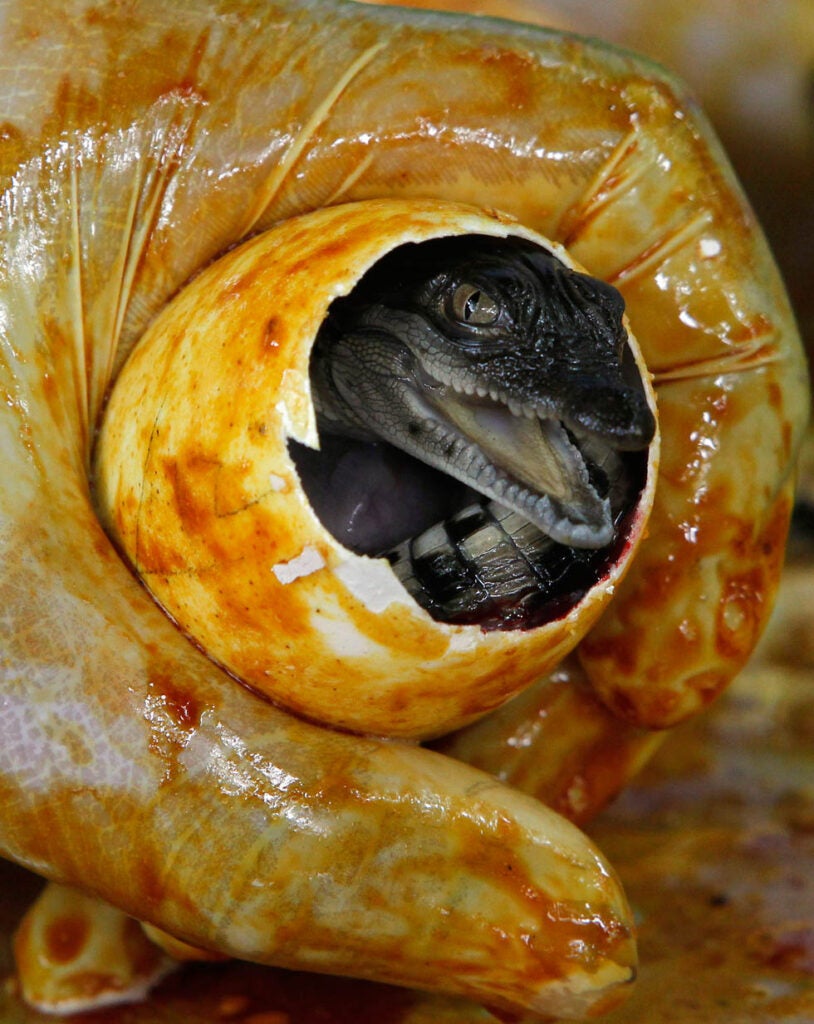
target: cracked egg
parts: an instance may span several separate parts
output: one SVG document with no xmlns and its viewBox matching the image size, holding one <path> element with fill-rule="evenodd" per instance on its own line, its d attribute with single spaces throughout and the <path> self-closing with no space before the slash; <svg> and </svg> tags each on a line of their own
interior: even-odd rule
<svg viewBox="0 0 814 1024">
<path fill-rule="evenodd" d="M 322 209 L 282 223 L 229 252 L 191 281 L 153 322 L 118 378 L 107 406 L 97 445 L 95 476 L 101 519 L 134 570 L 182 631 L 232 676 L 295 713 L 342 729 L 420 739 L 450 731 L 497 707 L 556 665 L 590 629 L 614 593 L 642 538 L 655 487 L 658 439 L 611 457 L 624 468 L 624 487 L 608 482 L 607 451 L 598 452 L 584 416 L 602 419 L 601 402 L 582 417 L 536 419 L 519 408 L 497 409 L 487 391 L 438 399 L 461 422 L 482 424 L 491 461 L 509 461 L 508 484 L 482 495 L 477 487 L 368 436 L 327 437 L 315 400 L 315 348 L 335 310 L 397 252 L 423 253 L 442 240 L 476 238 L 543 254 L 559 268 L 584 273 L 562 248 L 500 214 L 434 201 L 375 200 Z M 563 506 L 562 493 L 579 492 L 577 517 L 601 505 L 613 521 L 610 541 L 568 544 L 528 524 L 511 502 L 528 467 L 521 448 L 541 430 L 552 435 L 541 473 L 554 498 L 545 496 L 546 509 Z M 618 359 L 637 379 L 643 405 L 653 418 L 655 401 L 641 354 L 625 323 Z M 472 288 L 456 299 L 477 320 L 498 315 Z M 434 397 L 451 389 L 423 370 L 422 385 Z M 381 328 L 366 314 L 365 331 Z M 404 376 L 405 355 L 393 373 Z M 472 346 L 462 333 L 457 347 Z"/>
</svg>

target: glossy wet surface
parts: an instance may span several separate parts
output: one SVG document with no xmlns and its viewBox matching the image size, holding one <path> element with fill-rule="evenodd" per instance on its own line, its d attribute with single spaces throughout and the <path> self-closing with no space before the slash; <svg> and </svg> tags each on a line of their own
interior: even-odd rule
<svg viewBox="0 0 814 1024">
<path fill-rule="evenodd" d="M 631 1002 L 607 1018 L 612 1024 L 709 1024 L 725 1021 L 740 1024 L 797 1024 L 814 1018 L 814 703 L 814 562 L 799 542 L 800 562 L 786 570 L 777 613 L 756 659 L 709 715 L 675 731 L 642 777 L 593 825 L 592 832 L 621 875 L 638 920 L 641 972 Z M 162 984 L 148 1004 L 74 1017 L 88 1024 L 206 1024 L 225 1021 L 256 1024 L 484 1024 L 496 1018 L 463 1002 L 422 996 L 389 987 L 231 964 L 185 968 Z M 0 869 L 3 973 L 10 971 L 9 932 L 40 884 L 35 877 L 4 863 Z M 51 1020 L 21 1006 L 9 981 L 0 991 L 0 1023 L 23 1024 Z"/>
</svg>

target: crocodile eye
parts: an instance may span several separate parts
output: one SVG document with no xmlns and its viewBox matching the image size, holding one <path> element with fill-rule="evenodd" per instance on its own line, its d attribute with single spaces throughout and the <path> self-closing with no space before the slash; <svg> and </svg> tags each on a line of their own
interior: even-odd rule
<svg viewBox="0 0 814 1024">
<path fill-rule="evenodd" d="M 460 323 L 470 325 L 491 325 L 497 320 L 499 313 L 498 303 L 486 292 L 472 284 L 464 283 L 455 288 L 450 300 L 450 309 L 453 316 Z"/>
</svg>

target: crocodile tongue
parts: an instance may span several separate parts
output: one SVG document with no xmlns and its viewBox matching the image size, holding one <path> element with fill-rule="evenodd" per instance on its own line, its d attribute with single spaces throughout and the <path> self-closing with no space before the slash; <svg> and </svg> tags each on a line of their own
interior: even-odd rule
<svg viewBox="0 0 814 1024">
<path fill-rule="evenodd" d="M 573 437 L 558 419 L 515 415 L 505 405 L 463 398 L 446 392 L 441 406 L 444 415 L 471 444 L 482 452 L 497 471 L 492 481 L 486 472 L 472 485 L 524 516 L 556 540 L 577 547 L 600 547 L 610 542 L 613 534 L 611 507 L 606 494 L 600 494 L 592 479 L 586 459 Z"/>
</svg>

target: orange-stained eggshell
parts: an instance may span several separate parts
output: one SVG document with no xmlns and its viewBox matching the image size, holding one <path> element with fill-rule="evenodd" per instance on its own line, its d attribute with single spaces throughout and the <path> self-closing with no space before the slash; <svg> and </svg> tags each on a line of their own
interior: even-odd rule
<svg viewBox="0 0 814 1024">
<path fill-rule="evenodd" d="M 20 922 L 14 935 L 14 953 L 18 979 L 25 1001 L 43 1013 L 61 1015 L 80 1013 L 118 1004 L 142 1001 L 152 987 L 176 966 L 143 932 L 138 922 L 121 911 L 75 888 L 52 883 L 45 887 Z"/>
<path fill-rule="evenodd" d="M 118 379 L 101 428 L 96 468 L 98 498 L 104 523 L 152 594 L 191 639 L 236 677 L 300 715 L 342 728 L 392 736 L 424 737 L 450 731 L 498 706 L 556 665 L 596 621 L 633 558 L 653 499 L 659 443 L 651 445 L 647 480 L 618 561 L 565 616 L 529 630 L 504 632 L 436 622 L 402 589 L 386 560 L 352 554 L 326 530 L 312 510 L 287 449 L 287 439 L 319 445 L 308 375 L 310 350 L 332 300 L 347 293 L 376 261 L 400 244 L 468 233 L 531 238 L 580 270 L 564 250 L 503 215 L 436 201 L 373 200 L 323 209 L 280 224 L 224 256 L 192 281 L 157 318 Z M 645 380 L 649 377 L 633 337 L 629 340 Z"/>
</svg>

